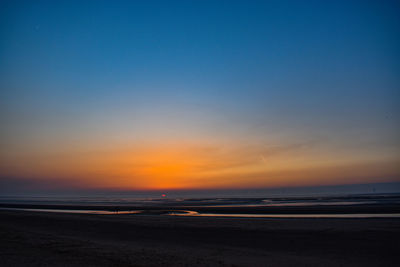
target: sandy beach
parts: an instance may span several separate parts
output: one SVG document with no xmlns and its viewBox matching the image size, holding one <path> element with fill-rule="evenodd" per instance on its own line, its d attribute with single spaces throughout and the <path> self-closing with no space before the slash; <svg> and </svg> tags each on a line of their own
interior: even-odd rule
<svg viewBox="0 0 400 267">
<path fill-rule="evenodd" d="M 2 266 L 295 266 L 398 266 L 400 262 L 398 255 L 400 244 L 400 219 L 287 219 L 188 217 L 149 215 L 106 215 L 55 213 L 22 211 L 9 211 L 1 210 L 0 215 L 0 258 Z"/>
</svg>

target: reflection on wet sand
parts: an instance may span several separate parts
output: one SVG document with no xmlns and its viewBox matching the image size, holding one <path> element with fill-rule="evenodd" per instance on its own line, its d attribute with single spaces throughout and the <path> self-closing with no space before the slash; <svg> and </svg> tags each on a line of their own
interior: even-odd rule
<svg viewBox="0 0 400 267">
<path fill-rule="evenodd" d="M 84 214 L 97 214 L 108 215 L 113 214 L 111 215 L 122 214 L 137 214 L 141 212 L 142 211 L 115 211 L 95 210 L 88 210 L 68 209 L 41 209 L 21 208 L 0 208 L 0 210 L 14 210 L 19 211 L 17 210 L 24 211 L 44 212 L 63 213 Z"/>
<path fill-rule="evenodd" d="M 205 213 L 200 213 L 193 211 L 188 211 L 185 213 L 175 213 L 177 212 L 170 213 L 167 215 L 182 216 L 192 216 L 213 217 L 230 217 L 253 218 L 400 218 L 400 214 L 227 214 Z"/>
<path fill-rule="evenodd" d="M 229 217 L 252 218 L 400 218 L 400 213 L 384 213 L 380 214 L 376 213 L 362 213 L 340 214 L 252 214 L 230 213 L 202 213 L 194 211 L 188 210 L 145 210 L 123 211 L 88 210 L 68 209 L 51 209 L 7 208 L 0 208 L 2 210 L 16 210 L 25 211 L 44 212 L 63 213 L 86 214 L 113 215 L 131 214 L 144 215 L 153 215 L 176 216 L 213 217 Z"/>
</svg>

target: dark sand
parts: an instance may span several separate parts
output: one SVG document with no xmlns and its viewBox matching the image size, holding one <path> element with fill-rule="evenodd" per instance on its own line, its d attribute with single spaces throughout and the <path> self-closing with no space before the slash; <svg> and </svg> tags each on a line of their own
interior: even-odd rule
<svg viewBox="0 0 400 267">
<path fill-rule="evenodd" d="M 0 210 L 0 266 L 7 266 L 400 266 L 400 219 L 285 219 L 239 218 L 183 217 L 148 215 L 115 215 L 69 214 L 21 211 L 10 211 Z"/>
</svg>

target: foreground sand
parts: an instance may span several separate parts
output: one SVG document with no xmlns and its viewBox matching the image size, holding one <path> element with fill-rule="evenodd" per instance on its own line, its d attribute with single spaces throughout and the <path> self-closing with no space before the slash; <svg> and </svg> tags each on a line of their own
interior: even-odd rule
<svg viewBox="0 0 400 267">
<path fill-rule="evenodd" d="M 2 211 L 0 213 L 0 266 L 7 266 L 400 266 L 398 254 L 400 246 L 400 219 L 281 219 L 184 217 L 125 215 L 60 214 L 54 213 L 19 211 Z"/>
</svg>

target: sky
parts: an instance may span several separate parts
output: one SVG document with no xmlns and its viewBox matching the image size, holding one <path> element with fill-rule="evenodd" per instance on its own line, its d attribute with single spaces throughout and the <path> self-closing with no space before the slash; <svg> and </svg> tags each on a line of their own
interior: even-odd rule
<svg viewBox="0 0 400 267">
<path fill-rule="evenodd" d="M 223 189 L 264 188 L 400 182 L 400 123 L 400 4 L 395 1 L 10 1 L 0 1 L 0 183 L 3 188 L 30 190 L 47 189 L 140 190 Z"/>
</svg>

